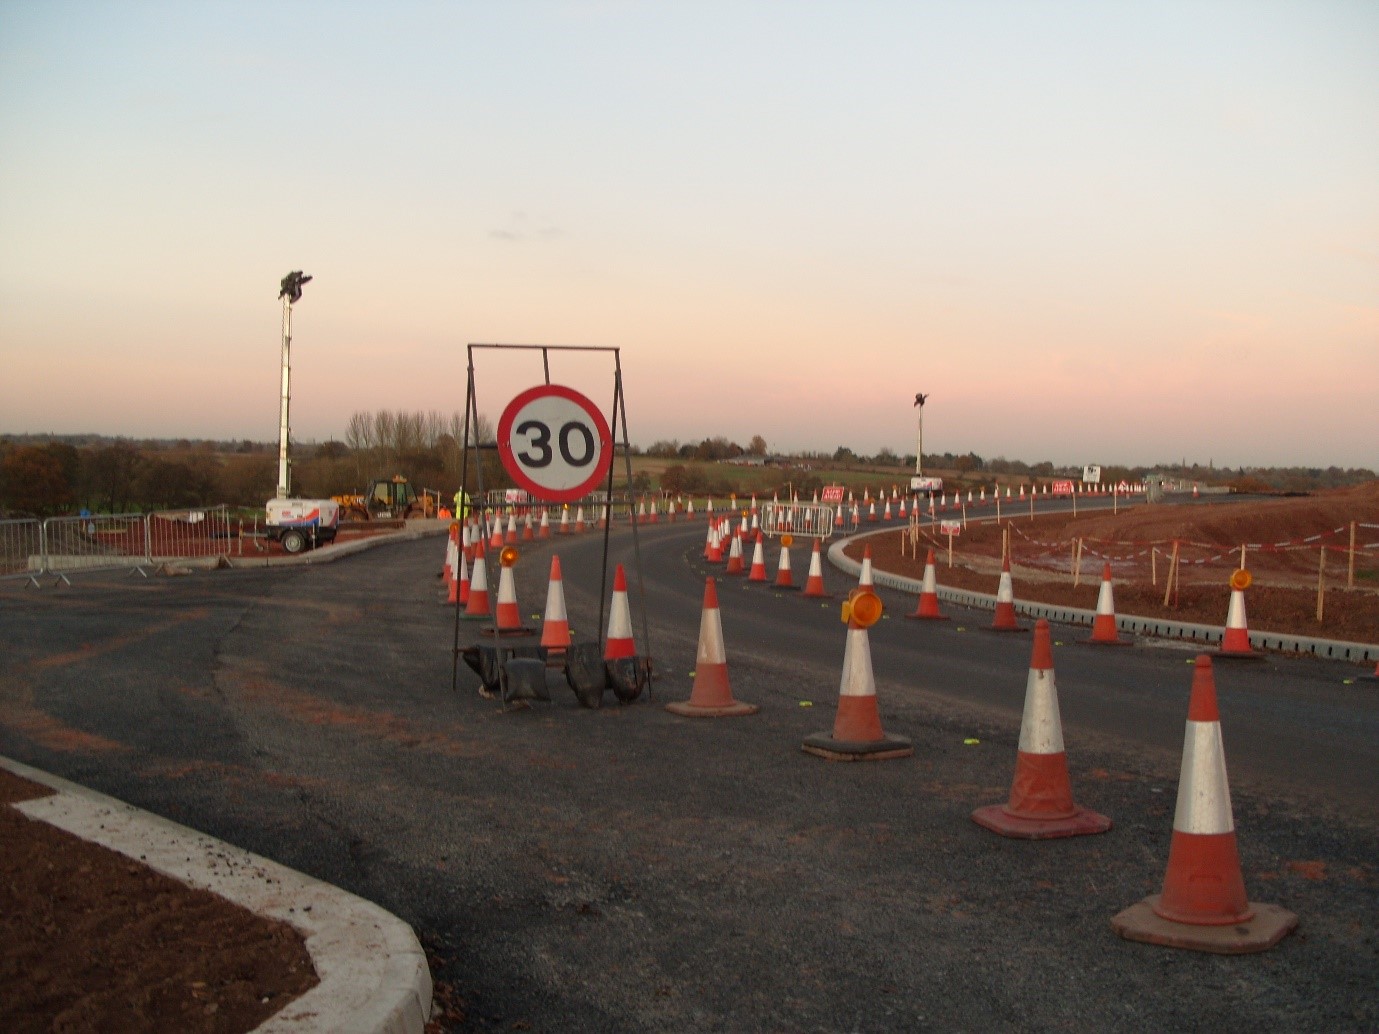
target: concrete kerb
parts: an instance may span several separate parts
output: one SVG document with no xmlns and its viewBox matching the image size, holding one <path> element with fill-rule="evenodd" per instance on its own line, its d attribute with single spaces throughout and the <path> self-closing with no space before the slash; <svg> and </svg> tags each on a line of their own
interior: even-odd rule
<svg viewBox="0 0 1379 1034">
<path fill-rule="evenodd" d="M 1310 654 L 1326 659 L 1360 662 L 1379 661 L 1379 645 L 1332 640 L 1281 633 L 1250 630 L 1250 645 L 1256 649 Z M 1184 639 L 1218 646 L 1224 635 L 1224 627 L 1118 614 L 1115 622 L 1121 631 L 1152 638 Z M 1064 624 L 1092 626 L 1096 615 L 1095 610 L 1020 601 L 1017 593 L 1015 608 L 1018 614 Z M 848 542 L 895 529 L 879 529 L 846 537 L 832 544 L 827 551 L 830 564 L 853 577 L 860 576 L 861 565 L 844 554 Z M 939 586 L 936 591 L 941 600 L 968 607 L 995 610 L 996 595 Z M 922 589 L 922 580 L 883 571 L 873 566 L 873 579 L 875 584 L 918 595 Z"/>
<path fill-rule="evenodd" d="M 357 1034 L 421 1034 L 431 1013 L 432 983 L 426 957 L 410 926 L 375 904 L 279 864 L 0 755 L 0 764 L 15 774 L 56 790 L 55 795 L 11 805 L 29 816 L 131 858 L 189 886 L 206 889 L 261 916 L 290 924 L 302 934 L 321 982 L 257 1028 L 263 1034 L 278 1034 L 335 1031 Z"/>
<path fill-rule="evenodd" d="M 249 557 L 245 556 L 227 557 L 232 568 L 261 568 L 265 566 L 294 566 L 327 563 L 374 548 L 379 545 L 401 541 L 412 541 L 425 537 L 446 534 L 451 522 L 432 519 L 419 519 L 408 522 L 404 528 L 347 542 L 335 542 L 295 555 Z"/>
</svg>

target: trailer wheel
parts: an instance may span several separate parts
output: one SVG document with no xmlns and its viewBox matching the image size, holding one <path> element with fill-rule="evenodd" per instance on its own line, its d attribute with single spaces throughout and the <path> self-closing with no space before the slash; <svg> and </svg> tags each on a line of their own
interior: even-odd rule
<svg viewBox="0 0 1379 1034">
<path fill-rule="evenodd" d="M 302 552 L 307 548 L 308 542 L 306 537 L 301 531 L 293 529 L 284 533 L 281 538 L 281 543 L 285 552 L 289 554 L 297 554 Z"/>
</svg>

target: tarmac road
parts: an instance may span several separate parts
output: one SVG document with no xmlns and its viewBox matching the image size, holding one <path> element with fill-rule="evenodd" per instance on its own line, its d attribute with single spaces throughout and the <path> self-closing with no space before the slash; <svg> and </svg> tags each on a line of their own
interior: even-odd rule
<svg viewBox="0 0 1379 1034">
<path fill-rule="evenodd" d="M 553 702 L 510 714 L 476 694 L 467 668 L 451 694 L 452 612 L 441 606 L 439 539 L 383 546 L 334 564 L 157 579 L 80 579 L 72 589 L 0 592 L 0 752 L 173 818 L 367 897 L 412 923 L 432 956 L 433 976 L 466 998 L 469 1029 L 628 1030 L 1216 1029 L 1252 1025 L 1303 1031 L 1377 1027 L 1376 691 L 1340 683 L 1354 668 L 1322 661 L 1275 659 L 1216 671 L 1245 877 L 1252 896 L 1300 914 L 1301 930 L 1267 955 L 1225 959 L 1119 941 L 1108 917 L 1159 887 L 1167 855 L 1192 653 L 1170 648 L 1054 650 L 1074 790 L 1080 803 L 1110 815 L 1116 825 L 1104 836 L 1035 843 L 1002 840 L 969 822 L 972 808 L 1005 799 L 1013 766 L 1031 637 L 987 634 L 982 613 L 931 626 L 902 620 L 914 601 L 882 590 L 890 614 L 871 634 L 884 727 L 914 739 L 914 758 L 873 764 L 828 764 L 798 751 L 803 736 L 832 727 L 844 635 L 836 607 L 724 578 L 719 591 L 734 696 L 763 707 L 753 718 L 688 721 L 645 703 L 584 711 L 552 675 Z M 640 543 L 660 702 L 689 696 L 703 589 L 702 523 L 642 528 Z M 572 626 L 590 637 L 597 629 L 600 539 L 594 535 L 526 548 L 517 582 L 524 615 L 543 610 L 550 547 L 560 550 Z M 632 535 L 621 529 L 611 539 L 632 575 Z M 795 579 L 803 583 L 809 554 L 795 550 Z M 831 569 L 824 577 L 836 592 L 850 582 Z"/>
</svg>

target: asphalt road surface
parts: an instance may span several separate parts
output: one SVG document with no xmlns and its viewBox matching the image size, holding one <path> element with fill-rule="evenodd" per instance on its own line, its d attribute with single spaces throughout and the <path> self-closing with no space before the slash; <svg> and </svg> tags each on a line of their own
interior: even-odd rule
<svg viewBox="0 0 1379 1034">
<path fill-rule="evenodd" d="M 950 623 L 905 622 L 915 600 L 883 590 L 888 615 L 870 634 L 883 726 L 914 740 L 914 758 L 866 764 L 831 764 L 800 752 L 803 737 L 833 727 L 845 631 L 836 604 L 720 578 L 723 627 L 734 696 L 762 707 L 752 718 L 680 719 L 658 705 L 690 695 L 705 573 L 699 522 L 612 534 L 612 558 L 628 565 L 635 632 L 645 652 L 639 582 L 656 666 L 655 701 L 585 710 L 552 672 L 553 702 L 511 712 L 476 694 L 477 679 L 461 665 L 458 692 L 451 692 L 453 612 L 442 605 L 442 539 L 387 545 L 336 563 L 148 579 L 88 576 L 56 590 L 0 586 L 0 751 L 230 841 L 374 900 L 413 924 L 431 956 L 434 976 L 466 1001 L 464 1029 L 729 1031 L 1374 1029 L 1379 1026 L 1379 868 L 1379 685 L 1346 682 L 1360 669 L 1327 661 L 1279 658 L 1216 668 L 1242 866 L 1251 897 L 1299 913 L 1300 931 L 1264 955 L 1225 958 L 1120 941 L 1108 918 L 1160 886 L 1167 857 L 1193 652 L 1165 644 L 1101 650 L 1075 644 L 1086 631 L 1054 626 L 1056 674 L 1075 797 L 1114 820 L 1106 835 L 1042 842 L 1007 841 L 970 822 L 972 808 L 1004 800 L 1010 788 L 1031 637 L 984 632 L 991 614 L 950 608 Z M 598 634 L 602 536 L 588 535 L 528 547 L 517 569 L 520 609 L 531 620 L 544 608 L 549 553 L 559 550 L 576 637 Z M 810 558 L 797 548 L 791 559 L 801 584 Z M 851 581 L 827 569 L 828 588 L 840 593 Z M 478 641 L 476 624 L 461 623 L 461 645 Z"/>
</svg>

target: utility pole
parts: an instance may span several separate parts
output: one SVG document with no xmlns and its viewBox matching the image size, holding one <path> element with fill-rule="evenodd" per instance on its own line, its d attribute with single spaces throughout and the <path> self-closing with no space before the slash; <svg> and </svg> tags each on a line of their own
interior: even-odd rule
<svg viewBox="0 0 1379 1034">
<path fill-rule="evenodd" d="M 280 435 L 279 448 L 278 478 L 276 498 L 288 499 L 290 490 L 290 463 L 289 459 L 290 353 L 292 305 L 301 298 L 303 285 L 313 278 L 309 275 L 305 275 L 300 271 L 292 271 L 281 280 L 279 297 L 283 302 L 281 361 Z"/>
</svg>

